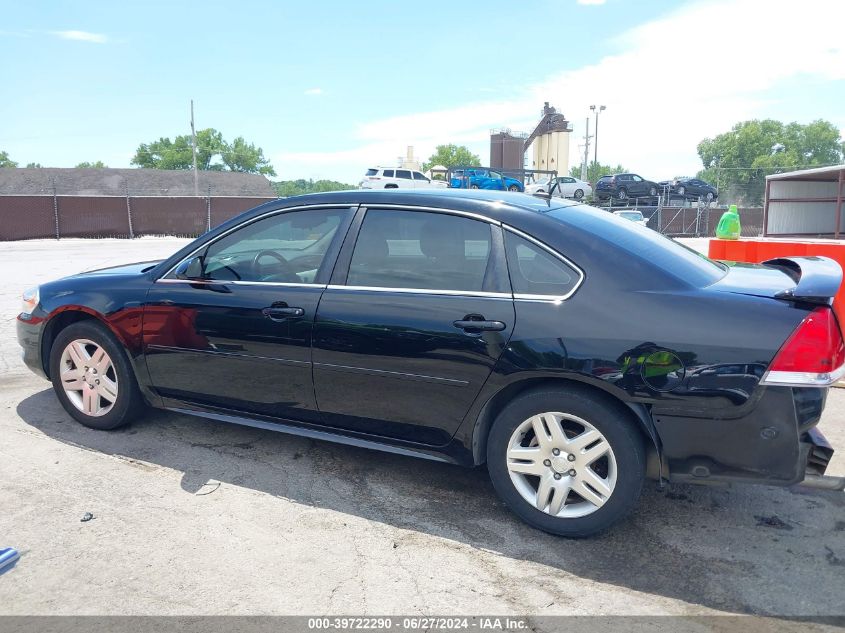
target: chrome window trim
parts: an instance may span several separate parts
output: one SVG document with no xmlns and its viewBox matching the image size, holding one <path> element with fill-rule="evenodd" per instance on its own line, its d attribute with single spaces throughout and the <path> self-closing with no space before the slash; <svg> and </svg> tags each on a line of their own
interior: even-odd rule
<svg viewBox="0 0 845 633">
<path fill-rule="evenodd" d="M 270 210 L 247 221 L 239 224 L 220 234 L 210 241 L 199 246 L 180 260 L 153 282 L 156 283 L 160 282 L 169 283 L 175 281 L 188 281 L 191 283 L 207 283 L 219 280 L 204 280 L 200 281 L 184 280 L 169 280 L 165 278 L 185 261 L 195 255 L 201 250 L 210 246 L 226 236 L 239 229 L 252 223 L 266 218 L 272 215 L 295 211 L 318 209 L 333 208 L 351 210 L 356 209 L 362 205 L 359 203 L 351 203 L 349 204 L 337 203 L 332 204 L 327 203 L 308 205 L 302 205 L 290 207 L 286 207 Z M 239 283 L 274 284 L 277 282 L 241 282 Z M 320 284 L 305 284 L 311 286 L 316 286 Z M 234 282 L 223 282 L 226 283 L 236 283 Z"/>
<path fill-rule="evenodd" d="M 573 262 L 555 250 L 534 237 L 508 225 L 502 224 L 503 229 L 531 242 L 563 262 L 578 274 L 578 280 L 566 294 L 562 295 L 552 295 L 517 293 L 513 294 L 514 300 L 525 301 L 538 302 L 559 303 L 567 300 L 580 288 L 585 278 L 585 274 L 582 269 Z"/>
<path fill-rule="evenodd" d="M 512 300 L 513 296 L 509 293 L 504 293 L 477 291 L 430 289 L 385 287 L 356 286 L 348 285 L 330 284 L 325 288 L 328 290 L 345 290 L 375 292 L 384 292 L 410 294 L 444 295 L 449 296 L 461 296 L 482 298 L 505 299 Z"/>
<path fill-rule="evenodd" d="M 438 207 L 420 206 L 409 204 L 400 204 L 390 203 L 386 204 L 378 203 L 364 203 L 362 202 L 360 206 L 367 210 L 392 209 L 411 211 L 433 212 L 437 213 L 461 216 L 481 221 L 498 226 L 502 226 L 501 222 L 493 218 L 471 212 Z"/>
</svg>

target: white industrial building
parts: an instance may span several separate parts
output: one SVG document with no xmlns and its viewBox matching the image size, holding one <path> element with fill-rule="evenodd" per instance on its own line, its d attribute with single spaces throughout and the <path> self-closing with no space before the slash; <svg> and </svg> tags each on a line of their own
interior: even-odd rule
<svg viewBox="0 0 845 633">
<path fill-rule="evenodd" d="M 845 228 L 845 218 L 843 218 L 843 194 L 845 190 L 845 164 L 770 175 L 766 179 L 766 191 L 764 207 L 764 236 L 791 236 L 830 237 L 838 239 Z"/>
</svg>

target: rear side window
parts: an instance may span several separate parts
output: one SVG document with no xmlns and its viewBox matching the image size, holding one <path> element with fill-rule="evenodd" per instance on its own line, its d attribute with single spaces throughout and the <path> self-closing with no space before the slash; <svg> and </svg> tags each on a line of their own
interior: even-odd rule
<svg viewBox="0 0 845 633">
<path fill-rule="evenodd" d="M 570 294 L 577 286 L 581 277 L 580 273 L 565 262 L 537 244 L 506 230 L 505 239 L 508 267 L 514 296 L 522 295 L 560 297 Z"/>
<path fill-rule="evenodd" d="M 373 176 L 377 175 L 378 171 L 378 169 L 371 168 L 367 170 L 366 175 L 367 176 Z"/>
<path fill-rule="evenodd" d="M 411 174 L 409 170 L 396 170 L 396 177 L 399 178 L 407 179 L 411 179 Z"/>
<path fill-rule="evenodd" d="M 386 288 L 467 291 L 482 291 L 491 249 L 491 229 L 488 223 L 453 215 L 427 212 L 376 210 L 367 210 L 352 256 L 347 281 L 348 285 Z"/>
<path fill-rule="evenodd" d="M 394 170 L 392 169 L 385 169 L 383 173 L 384 177 L 389 178 L 395 177 L 394 176 Z"/>
</svg>

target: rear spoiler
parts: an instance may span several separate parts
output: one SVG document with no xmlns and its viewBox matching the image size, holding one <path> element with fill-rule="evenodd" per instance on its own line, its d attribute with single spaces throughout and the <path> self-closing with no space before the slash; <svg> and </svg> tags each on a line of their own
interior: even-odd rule
<svg viewBox="0 0 845 633">
<path fill-rule="evenodd" d="M 811 256 L 801 256 L 799 257 L 783 257 L 761 262 L 766 266 L 773 267 L 785 273 L 796 283 L 795 287 L 780 292 L 775 296 L 781 299 L 803 301 L 814 303 L 831 304 L 840 287 L 843 274 L 839 263 L 827 257 Z"/>
</svg>

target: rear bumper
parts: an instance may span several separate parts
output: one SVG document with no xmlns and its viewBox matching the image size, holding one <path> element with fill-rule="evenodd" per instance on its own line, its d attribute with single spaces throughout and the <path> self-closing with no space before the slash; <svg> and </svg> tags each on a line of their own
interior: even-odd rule
<svg viewBox="0 0 845 633">
<path fill-rule="evenodd" d="M 834 450 L 816 427 L 826 403 L 827 388 L 809 388 L 768 387 L 752 410 L 743 416 L 726 419 L 653 415 L 662 443 L 662 452 L 670 481 L 704 483 L 742 482 L 784 486 L 800 483 L 808 476 L 817 477 L 824 475 Z"/>
</svg>

